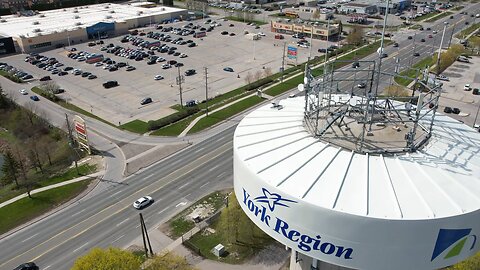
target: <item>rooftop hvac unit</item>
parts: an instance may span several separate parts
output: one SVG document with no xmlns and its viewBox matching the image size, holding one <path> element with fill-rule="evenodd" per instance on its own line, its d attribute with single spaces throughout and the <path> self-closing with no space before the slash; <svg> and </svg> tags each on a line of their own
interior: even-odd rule
<svg viewBox="0 0 480 270">
<path fill-rule="evenodd" d="M 109 6 L 106 6 L 103 8 L 108 9 L 109 9 Z"/>
<path fill-rule="evenodd" d="M 165 8 L 161 8 L 161 11 L 165 11 L 166 9 Z"/>
<path fill-rule="evenodd" d="M 36 25 L 41 24 L 37 21 L 35 21 L 31 24 Z"/>
<path fill-rule="evenodd" d="M 78 10 L 76 9 L 72 12 L 74 13 L 78 13 Z"/>
<path fill-rule="evenodd" d="M 41 29 L 37 28 L 38 29 L 34 29 L 33 32 L 36 33 L 41 32 Z"/>
<path fill-rule="evenodd" d="M 42 13 L 39 17 L 43 18 L 44 17 L 46 16 L 43 14 Z"/>
<path fill-rule="evenodd" d="M 114 12 L 116 11 L 112 10 L 108 13 L 116 13 Z"/>
<path fill-rule="evenodd" d="M 1 19 L 0 21 L 1 23 L 6 22 L 8 21 L 4 19 Z"/>
<path fill-rule="evenodd" d="M 109 15 L 108 15 L 104 17 L 107 19 L 111 19 L 113 17 Z"/>
<path fill-rule="evenodd" d="M 82 23 L 80 22 L 75 23 L 76 26 L 82 25 Z"/>
<path fill-rule="evenodd" d="M 75 18 L 73 19 L 79 19 L 81 17 L 77 15 L 73 17 Z"/>
<path fill-rule="evenodd" d="M 138 10 L 137 15 L 139 15 L 143 14 L 143 11 L 139 11 Z"/>
</svg>

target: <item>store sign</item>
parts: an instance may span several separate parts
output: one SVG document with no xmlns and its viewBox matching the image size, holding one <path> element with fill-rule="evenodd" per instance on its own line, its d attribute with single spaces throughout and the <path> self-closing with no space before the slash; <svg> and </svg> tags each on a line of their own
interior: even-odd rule
<svg viewBox="0 0 480 270">
<path fill-rule="evenodd" d="M 471 234 L 472 228 L 466 229 L 440 229 L 438 235 L 433 253 L 432 254 L 431 261 L 435 260 L 439 257 L 443 257 L 443 259 L 448 259 L 459 255 L 465 251 L 470 251 L 474 249 L 477 242 L 477 235 Z M 444 257 L 440 255 L 445 254 Z"/>
<path fill-rule="evenodd" d="M 349 260 L 353 258 L 354 249 L 350 247 L 345 247 L 323 239 L 321 235 L 311 235 L 302 231 L 301 229 L 296 228 L 281 217 L 275 215 L 275 209 L 278 207 L 288 208 L 297 203 L 296 201 L 284 198 L 279 194 L 270 192 L 266 188 L 262 188 L 261 195 L 254 198 L 250 193 L 243 189 L 243 197 L 242 201 L 244 205 L 257 220 L 265 225 L 285 239 L 296 245 L 301 250 L 307 253 L 311 251 L 315 252 L 319 251 L 324 254 L 333 256 L 347 260 Z"/>
<path fill-rule="evenodd" d="M 287 57 L 290 59 L 296 59 L 297 57 L 297 48 L 293 46 L 288 46 L 287 53 Z"/>
</svg>

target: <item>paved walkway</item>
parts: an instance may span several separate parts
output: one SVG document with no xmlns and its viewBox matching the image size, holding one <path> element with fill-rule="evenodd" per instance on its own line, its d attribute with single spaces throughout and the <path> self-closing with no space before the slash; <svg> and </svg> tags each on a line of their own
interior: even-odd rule
<svg viewBox="0 0 480 270">
<path fill-rule="evenodd" d="M 104 175 L 105 171 L 100 171 L 89 175 L 80 177 L 66 181 L 55 184 L 40 188 L 31 191 L 31 194 L 35 194 L 41 192 L 51 189 L 63 186 L 88 179 L 96 178 L 100 176 Z M 26 197 L 27 197 L 27 193 L 24 193 L 2 203 L 0 203 L 0 208 Z"/>
</svg>

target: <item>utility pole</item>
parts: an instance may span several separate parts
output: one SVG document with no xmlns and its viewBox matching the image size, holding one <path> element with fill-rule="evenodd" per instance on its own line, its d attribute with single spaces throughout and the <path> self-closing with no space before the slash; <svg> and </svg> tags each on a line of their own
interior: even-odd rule
<svg viewBox="0 0 480 270">
<path fill-rule="evenodd" d="M 73 148 L 73 143 L 74 139 L 73 136 L 72 131 L 69 120 L 68 115 L 69 114 L 65 113 L 67 128 L 70 141 L 70 142 Z"/>
<path fill-rule="evenodd" d="M 183 108 L 183 104 L 182 89 L 182 84 L 184 81 L 184 76 L 181 75 L 180 71 L 180 67 L 178 67 L 178 77 L 176 77 L 176 84 L 179 85 L 179 89 L 180 101 L 181 108 Z"/>
<path fill-rule="evenodd" d="M 283 47 L 282 62 L 282 72 L 281 81 L 283 84 L 284 77 L 285 61 L 285 54 L 286 42 L 284 42 Z"/>
<path fill-rule="evenodd" d="M 204 68 L 205 74 L 205 96 L 206 112 L 206 116 L 208 116 L 208 68 L 206 67 Z"/>
</svg>

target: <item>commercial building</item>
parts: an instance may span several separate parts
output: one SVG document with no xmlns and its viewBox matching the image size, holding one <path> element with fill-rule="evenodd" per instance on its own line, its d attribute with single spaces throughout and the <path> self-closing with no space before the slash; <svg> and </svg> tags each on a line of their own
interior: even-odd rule
<svg viewBox="0 0 480 270">
<path fill-rule="evenodd" d="M 372 4 L 364 3 L 356 3 L 352 2 L 352 3 L 345 4 L 343 5 L 339 8 L 339 12 L 347 13 L 348 14 L 352 13 L 369 14 L 373 14 L 377 12 L 377 6 Z"/>
<path fill-rule="evenodd" d="M 324 8 L 314 7 L 308 7 L 302 6 L 301 8 L 300 6 L 300 11 L 298 14 L 300 19 L 304 20 L 319 21 L 325 21 L 329 19 L 333 19 L 334 15 L 334 14 L 333 10 Z"/>
<path fill-rule="evenodd" d="M 105 36 L 113 36 L 128 33 L 129 29 L 135 28 L 168 20 L 187 18 L 187 11 L 183 9 L 159 6 L 150 7 L 151 3 L 113 4 L 107 3 L 103 4 L 85 6 L 47 11 L 37 13 L 31 16 L 19 16 L 15 15 L 3 16 L 0 21 L 0 34 L 4 36 L 12 38 L 18 51 L 25 52 L 32 52 L 48 50 L 53 48 L 72 45 Z"/>
<path fill-rule="evenodd" d="M 0 55 L 2 55 L 14 53 L 16 52 L 13 40 L 11 37 L 0 37 Z"/>
<path fill-rule="evenodd" d="M 313 30 L 313 38 L 322 39 L 328 39 L 332 40 L 339 36 L 342 30 L 339 24 L 331 24 L 327 30 L 327 23 L 304 23 L 294 22 L 291 20 L 278 20 L 276 21 L 271 21 L 271 31 L 276 33 L 291 34 L 302 33 L 308 36 L 310 36 Z"/>
<path fill-rule="evenodd" d="M 389 12 L 390 14 L 394 14 L 396 13 L 401 12 L 411 7 L 412 1 L 410 0 L 393 0 L 391 1 L 390 2 L 389 8 Z M 386 5 L 386 1 L 384 0 L 385 1 L 376 2 L 375 4 L 377 7 L 377 9 L 380 14 L 384 14 L 385 13 Z"/>
</svg>

